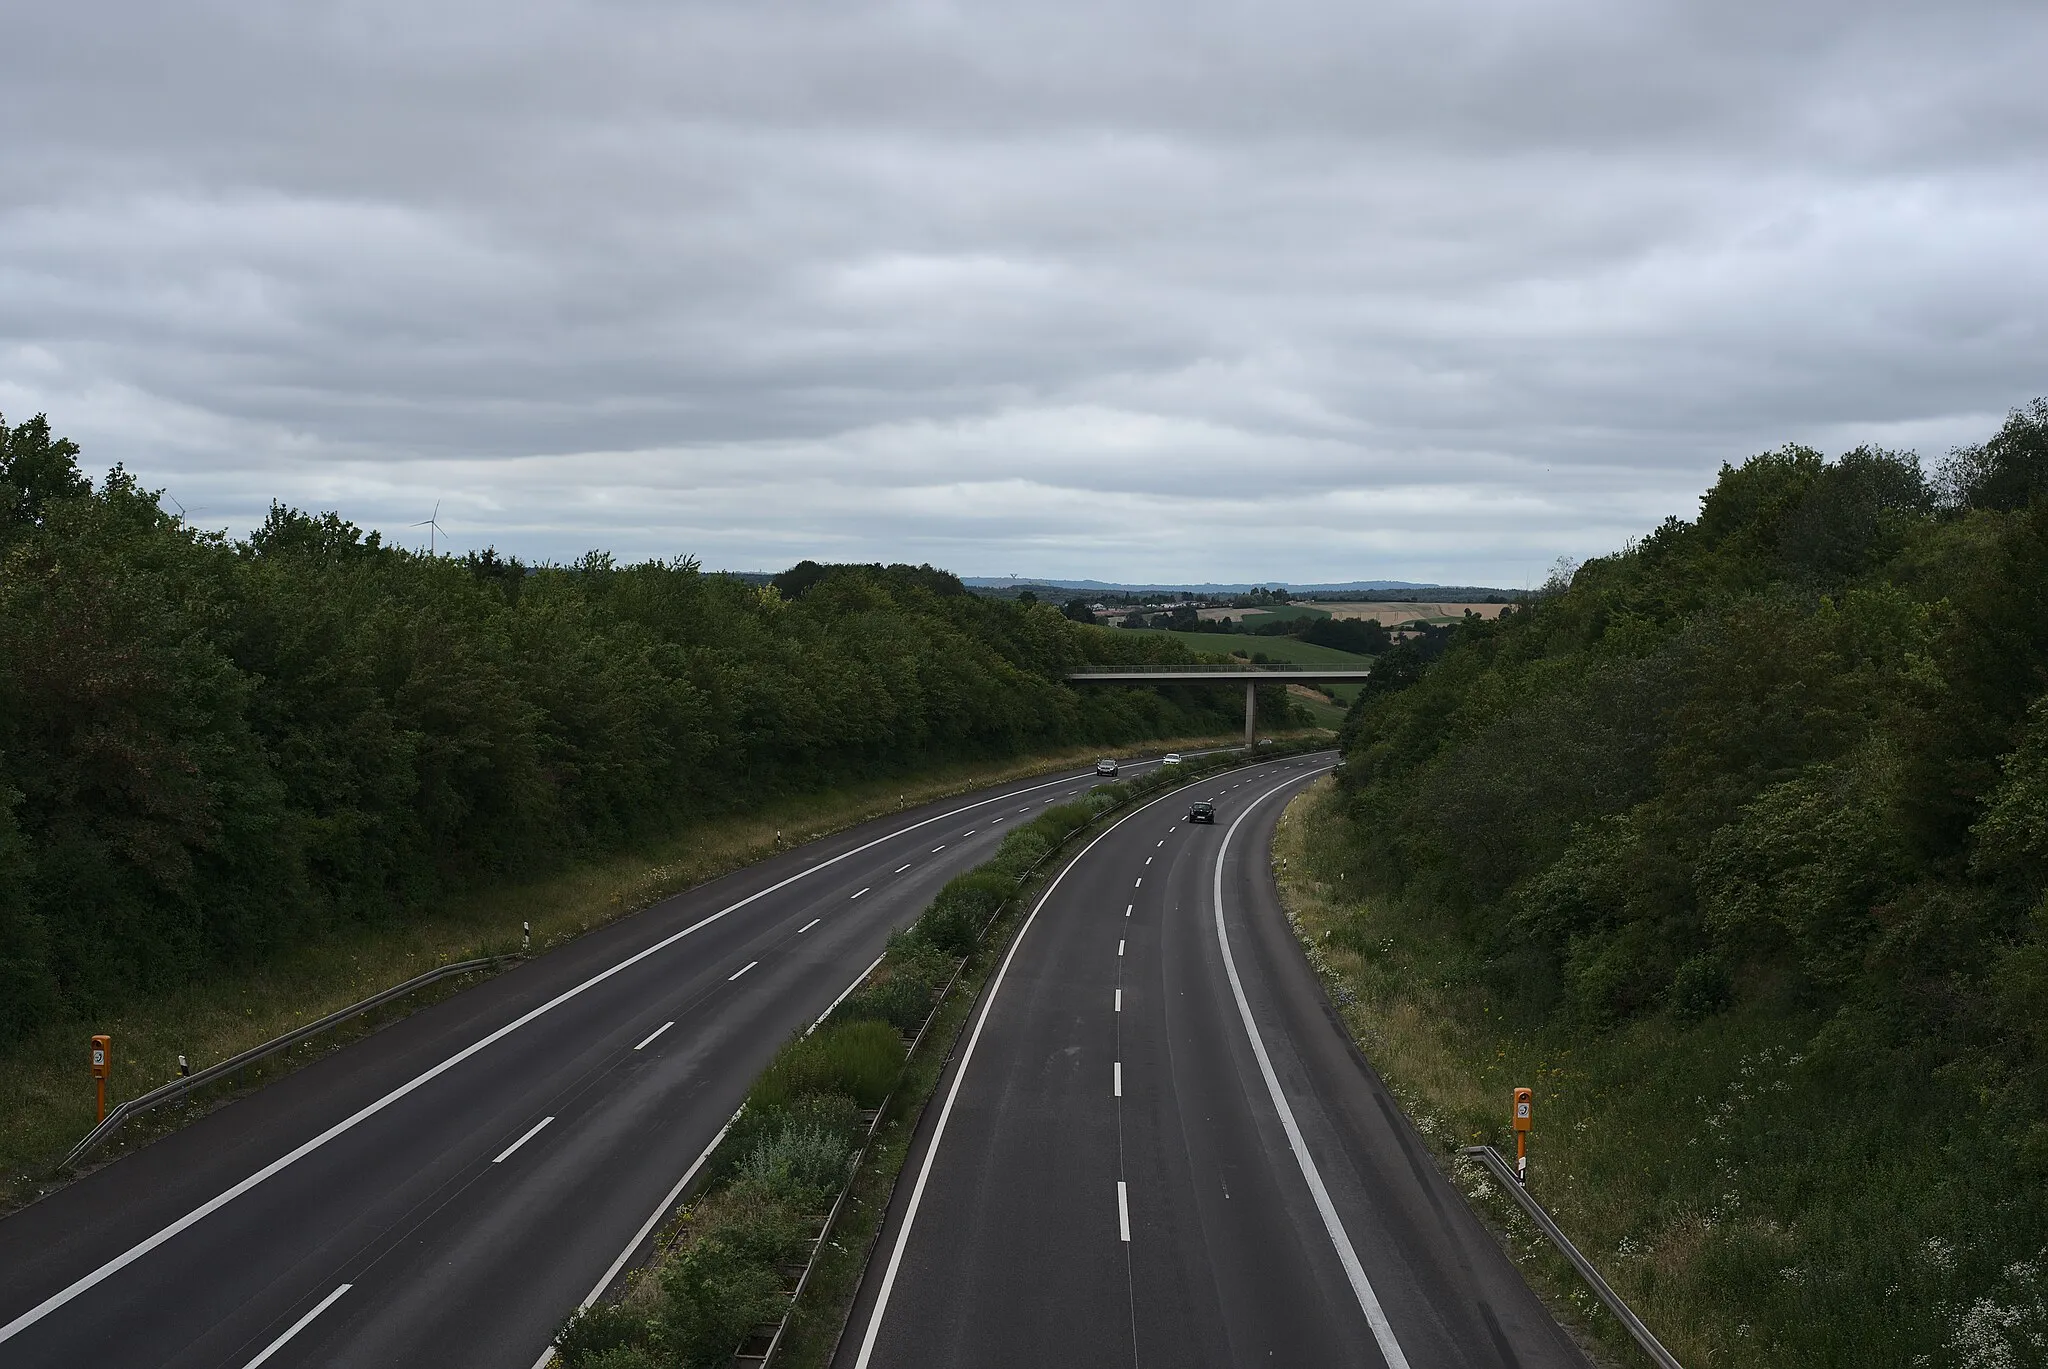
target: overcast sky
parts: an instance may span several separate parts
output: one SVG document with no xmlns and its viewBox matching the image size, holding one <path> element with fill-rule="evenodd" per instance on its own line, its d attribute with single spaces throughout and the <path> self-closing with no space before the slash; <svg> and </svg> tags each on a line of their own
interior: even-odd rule
<svg viewBox="0 0 2048 1369">
<path fill-rule="evenodd" d="M 801 558 L 932 561 L 964 573 L 1170 580 L 1382 578 L 1519 585 L 1694 508 L 1718 464 L 1786 443 L 1915 447 L 1930 461 L 2048 388 L 2048 4 L 1786 0 L 1070 4 L 530 3 L 16 3 L 0 40 L 0 410 L 11 423 L 45 410 L 98 470 L 121 460 L 208 525 L 245 530 L 274 496 L 413 539 L 438 500 L 446 545 L 541 557 L 696 555 L 710 568 L 777 569 Z"/>
</svg>

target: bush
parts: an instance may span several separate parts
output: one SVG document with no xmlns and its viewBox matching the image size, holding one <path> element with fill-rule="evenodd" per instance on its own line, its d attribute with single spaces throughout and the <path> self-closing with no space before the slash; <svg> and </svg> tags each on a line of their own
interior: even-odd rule
<svg viewBox="0 0 2048 1369">
<path fill-rule="evenodd" d="M 616 1369 L 605 1357 L 614 1351 L 641 1346 L 646 1339 L 648 1328 L 644 1319 L 623 1306 L 600 1303 L 574 1313 L 563 1322 L 554 1339 L 554 1344 L 566 1369 L 590 1369 L 604 1363 L 607 1369 Z"/>
<path fill-rule="evenodd" d="M 748 1109 L 781 1109 L 807 1094 L 844 1094 L 862 1107 L 878 1107 L 892 1088 L 905 1056 L 900 1034 L 884 1021 L 829 1022 L 810 1036 L 787 1044 L 749 1092 Z"/>
<path fill-rule="evenodd" d="M 801 1210 L 814 1211 L 825 1205 L 842 1183 L 853 1148 L 843 1135 L 832 1129 L 815 1125 L 785 1126 L 757 1144 L 739 1165 L 738 1182 L 754 1185 Z"/>
<path fill-rule="evenodd" d="M 754 1326 L 780 1318 L 785 1300 L 781 1279 L 774 1267 L 753 1260 L 720 1238 L 705 1238 L 694 1241 L 664 1268 L 661 1275 L 662 1302 L 660 1316 L 664 1337 L 678 1354 L 681 1365 L 706 1368 L 725 1365 Z"/>
</svg>

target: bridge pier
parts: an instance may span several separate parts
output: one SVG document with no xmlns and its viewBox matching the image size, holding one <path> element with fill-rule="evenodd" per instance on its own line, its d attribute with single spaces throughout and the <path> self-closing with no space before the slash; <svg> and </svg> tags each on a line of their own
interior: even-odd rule
<svg viewBox="0 0 2048 1369">
<path fill-rule="evenodd" d="M 1255 744 L 1256 716 L 1255 683 L 1247 680 L 1245 690 L 1245 746 L 1248 752 L 1253 749 Z"/>
</svg>

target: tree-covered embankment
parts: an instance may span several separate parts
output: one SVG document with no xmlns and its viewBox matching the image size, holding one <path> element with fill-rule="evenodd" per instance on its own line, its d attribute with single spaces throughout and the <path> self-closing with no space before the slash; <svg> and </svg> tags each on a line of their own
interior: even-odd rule
<svg viewBox="0 0 2048 1369">
<path fill-rule="evenodd" d="M 984 600 L 930 567 L 811 567 L 784 592 L 702 572 L 689 560 L 622 566 L 595 552 L 573 566 L 528 567 L 492 555 L 432 556 L 388 545 L 339 518 L 278 508 L 244 541 L 192 529 L 118 468 L 96 486 L 79 473 L 76 449 L 38 420 L 0 431 L 0 1043 L 365 924 L 392 923 L 478 877 L 538 875 L 657 834 L 678 820 L 877 776 L 1087 743 L 1230 732 L 1242 705 L 1226 690 L 1071 690 L 1060 676 L 1078 665 L 1185 661 L 1182 648 L 1067 622 L 1055 608 Z"/>
<path fill-rule="evenodd" d="M 1467 622 L 1434 661 L 1388 659 L 1347 720 L 1339 795 L 1303 803 L 1305 929 L 1324 949 L 1349 1017 L 1440 1144 L 1503 1138 L 1509 1087 L 1539 1087 L 1536 1181 L 1563 1221 L 1688 1364 L 2032 1365 L 2048 1361 L 2048 406 L 2039 401 L 1926 478 L 1914 458 L 1863 448 L 1832 461 L 1793 447 L 1724 469 L 1693 521 L 1673 520 L 1493 624 Z"/>
</svg>

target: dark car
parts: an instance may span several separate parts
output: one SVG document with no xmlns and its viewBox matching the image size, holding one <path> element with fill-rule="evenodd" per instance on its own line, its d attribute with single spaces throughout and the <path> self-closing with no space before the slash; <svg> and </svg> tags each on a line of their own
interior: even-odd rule
<svg viewBox="0 0 2048 1369">
<path fill-rule="evenodd" d="M 1187 815 L 1187 820 L 1191 823 L 1204 823 L 1213 824 L 1215 820 L 1215 812 L 1213 803 L 1205 800 L 1200 800 L 1193 803 Z"/>
<path fill-rule="evenodd" d="M 1098 776 L 1114 778 L 1118 775 L 1118 762 L 1113 758 L 1104 757 L 1098 760 L 1095 765 L 1095 772 Z"/>
</svg>

